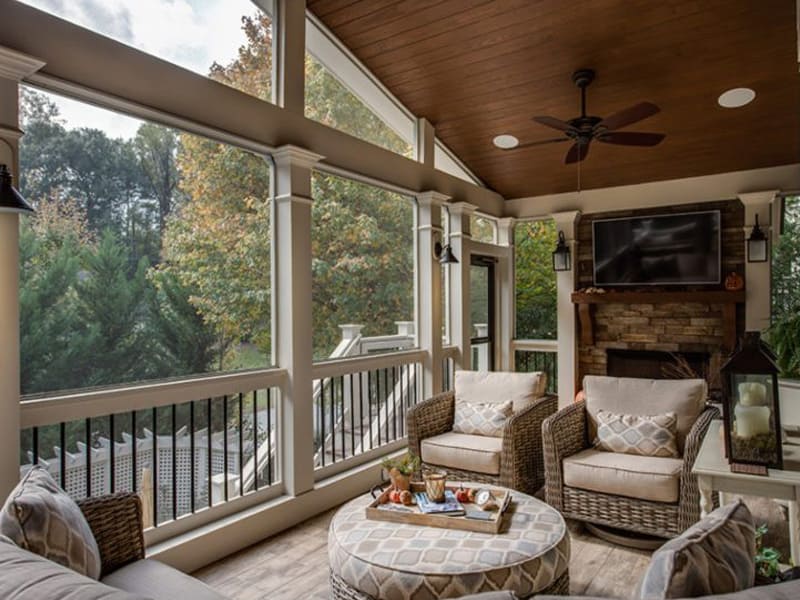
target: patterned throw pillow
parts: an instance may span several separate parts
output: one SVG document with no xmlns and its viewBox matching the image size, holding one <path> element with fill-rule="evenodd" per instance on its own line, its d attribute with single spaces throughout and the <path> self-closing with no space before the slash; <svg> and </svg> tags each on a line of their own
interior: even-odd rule
<svg viewBox="0 0 800 600">
<path fill-rule="evenodd" d="M 739 500 L 717 509 L 679 536 L 663 545 L 652 557 L 640 587 L 640 600 L 662 600 L 680 598 L 691 598 L 732 593 L 752 587 L 754 582 L 755 529 L 750 510 Z"/>
<path fill-rule="evenodd" d="M 456 401 L 453 431 L 459 433 L 496 437 L 502 437 L 505 424 L 507 420 L 513 413 L 513 402 L 509 401 L 503 403 L 483 404 Z"/>
<path fill-rule="evenodd" d="M 43 467 L 36 465 L 28 472 L 8 497 L 0 515 L 0 532 L 9 538 L 20 547 L 94 579 L 99 579 L 101 572 L 101 562 L 99 550 L 89 525 L 78 506 L 56 483 Z"/>
<path fill-rule="evenodd" d="M 677 435 L 677 416 L 672 412 L 654 416 L 623 415 L 601 410 L 597 414 L 597 437 L 594 443 L 597 449 L 620 453 L 633 454 L 645 456 L 678 458 Z"/>
</svg>

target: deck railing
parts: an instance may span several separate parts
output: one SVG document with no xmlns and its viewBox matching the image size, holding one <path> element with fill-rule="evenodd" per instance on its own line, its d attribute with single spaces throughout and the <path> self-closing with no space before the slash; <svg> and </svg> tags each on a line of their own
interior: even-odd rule
<svg viewBox="0 0 800 600">
<path fill-rule="evenodd" d="M 514 352 L 514 366 L 516 372 L 526 372 L 541 371 L 547 374 L 547 393 L 557 393 L 558 389 L 557 381 L 558 371 L 558 348 L 556 340 L 514 340 L 511 345 Z"/>
<path fill-rule="evenodd" d="M 22 401 L 21 474 L 37 463 L 46 468 L 70 495 L 79 498 L 123 491 L 138 492 L 142 499 L 146 527 L 155 527 L 205 509 L 269 489 L 280 481 L 278 445 L 280 398 L 279 390 L 286 377 L 285 371 L 274 369 L 220 375 L 187 380 L 160 382 L 120 388 L 79 392 L 43 399 L 28 398 Z"/>
</svg>

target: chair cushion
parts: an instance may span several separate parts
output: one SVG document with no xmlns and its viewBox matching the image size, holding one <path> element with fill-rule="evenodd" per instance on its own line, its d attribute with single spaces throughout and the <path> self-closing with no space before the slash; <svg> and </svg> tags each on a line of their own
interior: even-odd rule
<svg viewBox="0 0 800 600">
<path fill-rule="evenodd" d="M 101 572 L 101 559 L 99 550 L 89 525 L 78 506 L 56 483 L 46 470 L 36 464 L 25 475 L 8 497 L 0 515 L 0 533 L 9 537 L 16 545 L 94 579 L 99 579 Z"/>
<path fill-rule="evenodd" d="M 595 447 L 601 450 L 645 456 L 650 456 L 674 458 L 679 458 L 677 446 L 676 431 L 677 419 L 675 413 L 667 413 L 655 416 L 621 415 L 603 410 L 597 412 L 598 429 Z"/>
<path fill-rule="evenodd" d="M 147 600 L 141 596 L 128 593 L 103 584 L 38 555 L 20 548 L 7 538 L 0 536 L 0 597 L 4 600 Z"/>
<path fill-rule="evenodd" d="M 729 593 L 751 588 L 754 582 L 755 529 L 750 510 L 739 500 L 734 503 L 722 506 L 688 529 L 680 536 L 668 542 L 653 555 L 641 584 L 640 593 L 641 600 L 659 600 Z"/>
<path fill-rule="evenodd" d="M 497 437 L 502 437 L 505 424 L 508 419 L 513 413 L 512 401 L 501 403 L 481 404 L 459 401 L 455 401 L 453 431 L 459 433 Z"/>
<path fill-rule="evenodd" d="M 169 566 L 156 560 L 148 559 L 136 561 L 113 572 L 102 579 L 103 583 L 118 589 L 148 597 L 153 600 L 173 600 L 179 598 L 195 600 L 225 600 L 225 597 L 221 595 L 204 583 Z"/>
<path fill-rule="evenodd" d="M 587 449 L 563 460 L 563 468 L 564 484 L 570 487 L 639 499 L 670 503 L 677 503 L 679 496 L 680 475 L 683 465 L 682 459 L 642 456 L 601 451 L 594 449 Z"/>
<path fill-rule="evenodd" d="M 500 475 L 500 458 L 502 447 L 502 438 L 474 435 L 452 432 L 448 432 L 443 434 L 424 439 L 421 444 L 421 457 L 424 463 L 492 475 Z"/>
<path fill-rule="evenodd" d="M 538 398 L 544 395 L 546 387 L 546 374 L 542 372 L 522 373 L 504 372 L 468 371 L 457 370 L 454 377 L 455 402 L 459 401 L 479 404 L 512 402 L 514 413 L 518 412 L 529 406 Z"/>
<path fill-rule="evenodd" d="M 597 414 L 600 409 L 620 414 L 653 416 L 673 411 L 677 416 L 677 426 L 678 450 L 682 456 L 685 439 L 699 415 L 704 411 L 707 388 L 706 383 L 703 379 L 661 380 L 596 376 L 585 376 L 584 381 L 584 390 L 586 394 L 586 408 L 588 416 L 589 439 L 595 439 L 597 432 Z"/>
</svg>

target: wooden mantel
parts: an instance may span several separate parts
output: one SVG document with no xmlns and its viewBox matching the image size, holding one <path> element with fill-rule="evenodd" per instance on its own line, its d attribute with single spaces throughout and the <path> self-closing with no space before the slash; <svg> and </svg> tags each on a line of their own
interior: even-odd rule
<svg viewBox="0 0 800 600">
<path fill-rule="evenodd" d="M 731 351 L 736 347 L 737 334 L 736 305 L 745 303 L 745 290 L 737 291 L 710 290 L 706 291 L 610 291 L 603 293 L 574 292 L 571 297 L 573 303 L 578 305 L 581 344 L 594 345 L 594 307 L 598 304 L 641 304 L 694 303 L 723 305 L 723 350 Z"/>
</svg>

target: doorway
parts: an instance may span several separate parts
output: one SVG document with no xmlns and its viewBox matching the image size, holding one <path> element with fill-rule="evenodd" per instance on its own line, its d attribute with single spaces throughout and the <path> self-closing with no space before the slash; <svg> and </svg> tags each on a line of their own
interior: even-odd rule
<svg viewBox="0 0 800 600">
<path fill-rule="evenodd" d="M 472 255 L 470 267 L 470 301 L 471 347 L 472 357 L 471 364 L 472 370 L 489 371 L 494 370 L 495 332 L 496 315 L 495 310 L 495 269 L 496 259 L 488 256 Z"/>
</svg>

